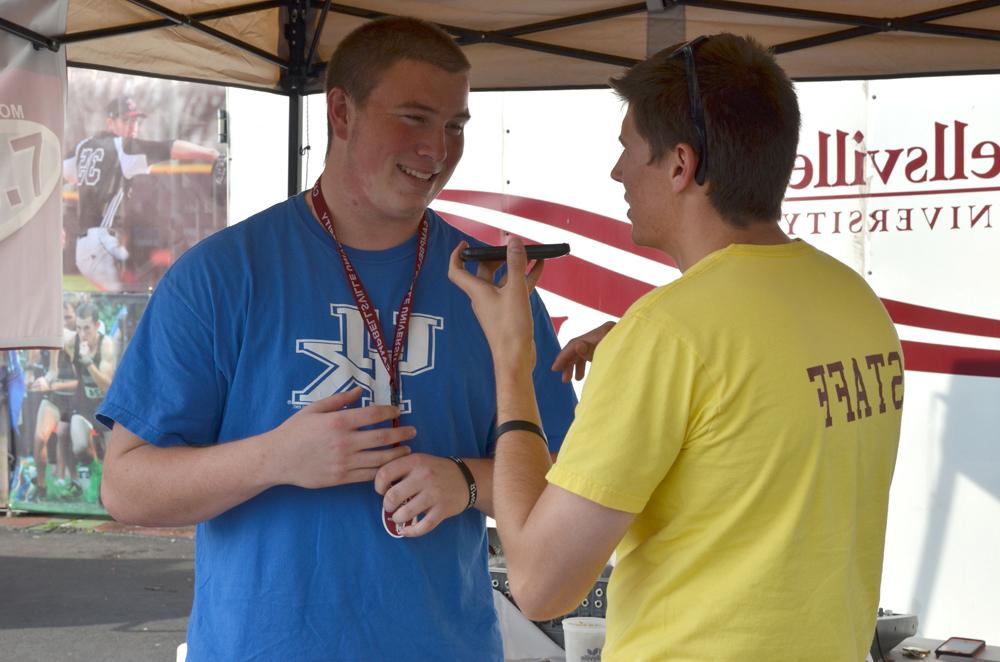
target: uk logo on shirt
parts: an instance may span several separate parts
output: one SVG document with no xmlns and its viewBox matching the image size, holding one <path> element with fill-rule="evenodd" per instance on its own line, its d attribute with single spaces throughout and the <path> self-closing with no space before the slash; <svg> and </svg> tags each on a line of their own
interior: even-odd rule
<svg viewBox="0 0 1000 662">
<path fill-rule="evenodd" d="M 330 304 L 330 314 L 339 322 L 339 339 L 296 339 L 296 353 L 308 356 L 318 363 L 319 372 L 304 388 L 292 391 L 290 405 L 302 407 L 335 394 L 360 386 L 364 391 L 361 405 L 388 404 L 391 400 L 389 374 L 370 339 L 361 314 L 354 305 Z M 410 318 L 407 340 L 400 363 L 400 376 L 410 377 L 435 369 L 435 334 L 444 328 L 444 321 L 442 317 L 413 313 Z M 405 389 L 399 405 L 403 413 L 411 413 L 410 401 L 405 399 Z M 385 339 L 391 347 L 392 337 Z M 399 313 L 394 312 L 394 325 Z"/>
</svg>

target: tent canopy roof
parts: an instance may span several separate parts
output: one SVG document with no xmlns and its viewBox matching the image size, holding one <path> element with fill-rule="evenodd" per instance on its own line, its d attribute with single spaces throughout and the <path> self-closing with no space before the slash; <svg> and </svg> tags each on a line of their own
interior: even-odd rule
<svg viewBox="0 0 1000 662">
<path fill-rule="evenodd" d="M 796 79 L 832 79 L 1000 71 L 1000 0 L 961 2 L 938 0 L 783 0 L 736 2 L 727 0 L 651 0 L 629 3 L 618 0 L 354 0 L 348 4 L 317 0 L 132 0 L 123 3 L 100 0 L 68 0 L 67 31 L 61 35 L 40 35 L 2 20 L 0 26 L 51 48 L 65 47 L 70 65 L 291 93 L 321 91 L 323 66 L 341 38 L 360 23 L 382 16 L 406 14 L 436 22 L 456 37 L 471 61 L 474 89 L 545 89 L 604 85 L 609 77 L 650 53 L 701 34 L 728 32 L 751 35 L 774 49 L 782 66 Z"/>
</svg>

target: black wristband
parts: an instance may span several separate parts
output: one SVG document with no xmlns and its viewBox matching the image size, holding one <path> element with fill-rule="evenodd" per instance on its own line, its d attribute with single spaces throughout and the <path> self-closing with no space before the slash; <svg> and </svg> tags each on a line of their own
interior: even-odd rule
<svg viewBox="0 0 1000 662">
<path fill-rule="evenodd" d="M 513 430 L 521 430 L 531 432 L 537 435 L 547 443 L 547 439 L 541 427 L 531 421 L 514 419 L 504 422 L 496 427 L 495 432 L 494 439 L 499 439 L 501 435 Z"/>
<path fill-rule="evenodd" d="M 448 456 L 460 469 L 468 485 L 469 497 L 465 510 L 472 508 L 476 503 L 478 494 L 477 485 L 474 477 L 471 471 L 465 462 L 460 458 L 453 456 Z"/>
</svg>

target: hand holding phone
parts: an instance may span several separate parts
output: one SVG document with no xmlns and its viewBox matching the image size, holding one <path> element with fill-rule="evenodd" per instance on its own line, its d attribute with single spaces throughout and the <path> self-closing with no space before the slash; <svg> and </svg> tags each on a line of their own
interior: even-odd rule
<svg viewBox="0 0 1000 662">
<path fill-rule="evenodd" d="M 483 246 L 481 247 L 470 247 L 463 250 L 460 255 L 461 259 L 465 261 L 506 261 L 507 253 L 507 246 Z M 569 244 L 565 243 L 557 244 L 542 244 L 526 245 L 525 248 L 528 260 L 548 259 L 563 256 L 570 252 Z"/>
</svg>

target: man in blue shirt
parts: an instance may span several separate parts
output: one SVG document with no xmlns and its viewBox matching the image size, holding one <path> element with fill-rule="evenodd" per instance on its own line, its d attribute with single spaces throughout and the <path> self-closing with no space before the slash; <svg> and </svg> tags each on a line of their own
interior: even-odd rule
<svg viewBox="0 0 1000 662">
<path fill-rule="evenodd" d="M 409 19 L 388 19 L 367 24 L 347 37 L 331 58 L 326 82 L 330 141 L 325 170 L 313 189 L 212 236 L 184 254 L 159 283 L 98 415 L 114 428 L 106 459 L 101 496 L 115 518 L 144 525 L 197 524 L 194 604 L 188 630 L 188 660 L 502 660 L 502 650 L 488 574 L 485 515 L 491 513 L 495 402 L 489 347 L 464 294 L 447 280 L 448 254 L 466 237 L 426 208 L 445 184 L 461 157 L 468 114 L 469 63 L 450 37 L 431 25 Z M 557 374 L 544 367 L 535 372 L 551 451 L 558 451 L 576 399 Z M 532 304 L 540 366 L 550 365 L 559 348 L 548 315 L 536 297 Z"/>
</svg>

